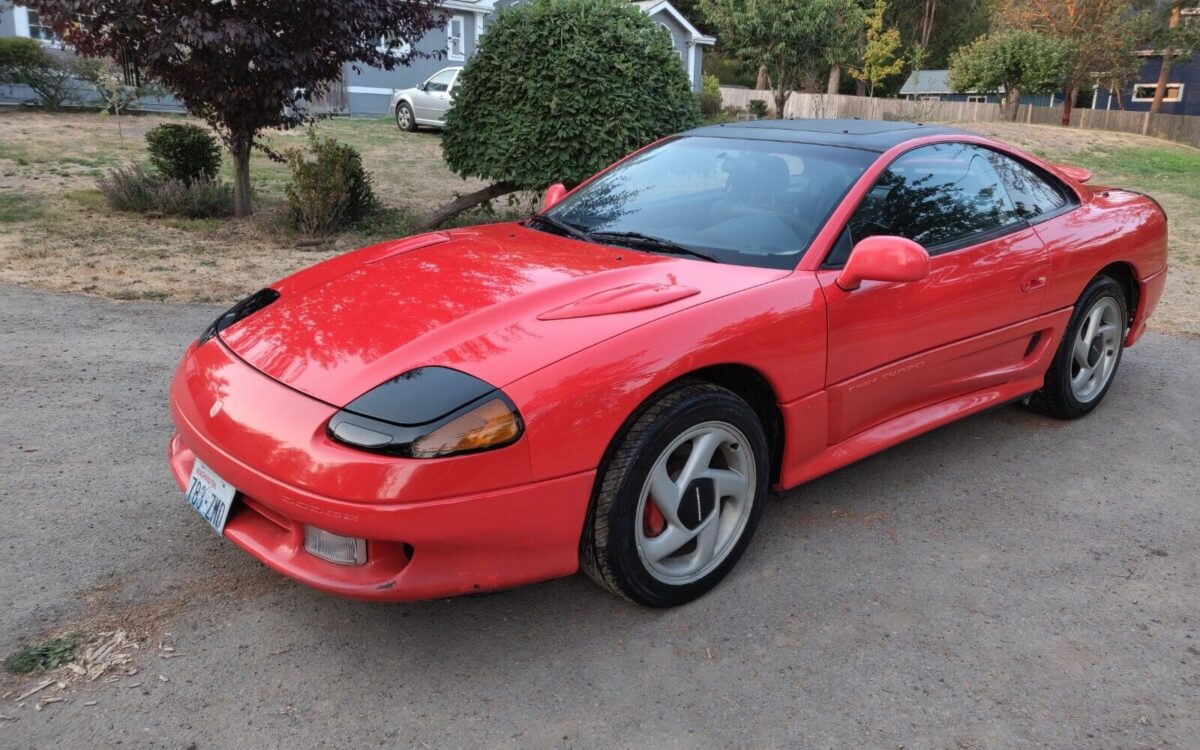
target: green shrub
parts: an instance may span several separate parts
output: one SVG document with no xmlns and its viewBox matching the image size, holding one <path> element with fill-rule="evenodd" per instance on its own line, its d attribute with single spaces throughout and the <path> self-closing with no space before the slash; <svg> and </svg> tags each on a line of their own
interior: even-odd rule
<svg viewBox="0 0 1200 750">
<path fill-rule="evenodd" d="M 164 180 L 153 190 L 153 199 L 157 210 L 165 215 L 196 219 L 207 218 L 228 217 L 233 215 L 234 211 L 233 189 L 231 184 L 216 179 L 200 178 L 189 183 L 182 180 Z"/>
<path fill-rule="evenodd" d="M 757 99 L 751 99 L 748 104 L 748 109 L 750 113 L 754 115 L 759 119 L 766 119 L 769 113 L 769 108 L 768 104 L 765 100 Z"/>
<path fill-rule="evenodd" d="M 221 157 L 216 138 L 206 129 L 190 124 L 166 123 L 151 129 L 145 136 L 152 164 L 164 178 L 189 183 L 198 180 L 214 180 L 220 167 Z"/>
<path fill-rule="evenodd" d="M 304 233 L 323 235 L 333 232 L 366 217 L 379 207 L 372 189 L 370 176 L 363 167 L 361 157 L 353 147 L 339 143 L 333 138 L 318 138 L 314 130 L 309 130 L 309 150 L 313 158 L 306 159 L 304 151 L 297 149 L 288 150 L 285 155 L 292 173 L 292 182 L 285 187 L 290 217 L 295 228 Z"/>
<path fill-rule="evenodd" d="M 709 73 L 704 73 L 702 76 L 702 84 L 701 91 L 720 94 L 720 80 L 716 75 Z"/>
<path fill-rule="evenodd" d="M 706 118 L 711 118 L 721 113 L 723 106 L 723 98 L 719 91 L 714 93 L 714 92 L 702 90 L 697 96 L 701 115 Z"/>
<path fill-rule="evenodd" d="M 26 85 L 37 95 L 39 103 L 49 108 L 57 108 L 73 100 L 75 94 L 71 68 L 58 56 L 49 52 L 36 40 L 20 37 L 0 37 L 0 84 Z"/>
<path fill-rule="evenodd" d="M 618 158 L 658 138 L 690 128 L 697 122 L 697 103 L 680 60 L 663 30 L 633 4 L 620 0 L 535 0 L 499 10 L 458 79 L 454 106 L 447 115 L 442 144 L 445 161 L 460 176 L 477 177 L 536 191 L 556 182 L 577 183 Z"/>
<path fill-rule="evenodd" d="M 98 181 L 98 187 L 106 202 L 116 210 L 194 218 L 226 217 L 233 215 L 233 191 L 229 183 L 207 178 L 196 179 L 189 183 L 179 179 L 166 179 L 159 175 L 146 172 L 135 164 L 113 169 Z"/>
<path fill-rule="evenodd" d="M 121 211 L 144 212 L 155 210 L 154 193 L 160 182 L 160 178 L 153 174 L 145 172 L 136 164 L 112 169 L 97 181 L 97 185 L 106 202 L 113 208 Z"/>
</svg>

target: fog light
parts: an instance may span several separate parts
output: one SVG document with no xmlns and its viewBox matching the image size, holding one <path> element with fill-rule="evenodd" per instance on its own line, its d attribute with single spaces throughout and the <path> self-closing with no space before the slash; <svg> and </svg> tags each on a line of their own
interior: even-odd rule
<svg viewBox="0 0 1200 750">
<path fill-rule="evenodd" d="M 315 556 L 332 563 L 342 565 L 364 565 L 367 559 L 365 539 L 341 536 L 306 524 L 305 529 L 305 550 Z"/>
</svg>

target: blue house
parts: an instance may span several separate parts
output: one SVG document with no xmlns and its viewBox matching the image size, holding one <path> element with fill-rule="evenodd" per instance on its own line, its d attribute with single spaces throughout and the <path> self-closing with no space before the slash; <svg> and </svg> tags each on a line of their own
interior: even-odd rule
<svg viewBox="0 0 1200 750">
<path fill-rule="evenodd" d="M 390 71 L 367 67 L 357 71 L 350 64 L 345 67 L 342 83 L 321 105 L 354 115 L 379 115 L 387 113 L 392 91 L 417 86 L 442 68 L 463 64 L 474 52 L 497 8 L 507 7 L 525 0 L 439 0 L 438 4 L 443 12 L 443 23 L 427 33 L 415 43 L 419 51 L 430 53 L 433 57 L 414 59 L 410 65 Z M 714 38 L 703 34 L 667 0 L 640 0 L 633 3 L 669 33 L 694 90 L 700 90 L 704 50 L 716 43 Z M 19 36 L 37 39 L 49 46 L 61 46 L 50 27 L 43 24 L 37 12 L 24 7 L 0 0 L 0 36 Z M 14 87 L 0 87 L 0 103 L 14 104 L 31 98 L 30 92 L 18 90 Z M 389 39 L 380 38 L 380 46 L 387 47 Z"/>
<path fill-rule="evenodd" d="M 1124 109 L 1128 111 L 1149 111 L 1157 89 L 1162 60 L 1161 51 L 1144 51 L 1138 53 L 1144 60 L 1136 79 L 1126 84 L 1117 92 L 1111 89 L 1097 89 L 1092 105 L 1092 109 Z M 1200 116 L 1200 58 L 1200 50 L 1195 50 L 1191 60 L 1176 61 L 1171 65 L 1160 113 Z"/>
</svg>

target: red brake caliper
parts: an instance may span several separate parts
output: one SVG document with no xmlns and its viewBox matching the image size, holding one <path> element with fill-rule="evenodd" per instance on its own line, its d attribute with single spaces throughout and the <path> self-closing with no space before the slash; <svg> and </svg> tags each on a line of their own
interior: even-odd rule
<svg viewBox="0 0 1200 750">
<path fill-rule="evenodd" d="M 643 517 L 643 528 L 645 536 L 649 538 L 656 537 L 664 532 L 667 526 L 667 522 L 663 514 L 654 502 L 650 498 L 646 498 L 645 507 Z"/>
</svg>

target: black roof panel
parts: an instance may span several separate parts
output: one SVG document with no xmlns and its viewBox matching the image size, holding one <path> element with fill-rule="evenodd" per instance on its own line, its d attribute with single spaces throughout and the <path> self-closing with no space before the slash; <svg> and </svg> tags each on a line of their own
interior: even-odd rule
<svg viewBox="0 0 1200 750">
<path fill-rule="evenodd" d="M 792 119 L 788 120 L 761 120 L 705 126 L 682 133 L 688 136 L 702 136 L 784 141 L 844 146 L 882 152 L 906 141 L 931 135 L 945 134 L 976 135 L 969 131 L 946 126 L 928 125 L 906 122 L 848 119 Z"/>
</svg>

